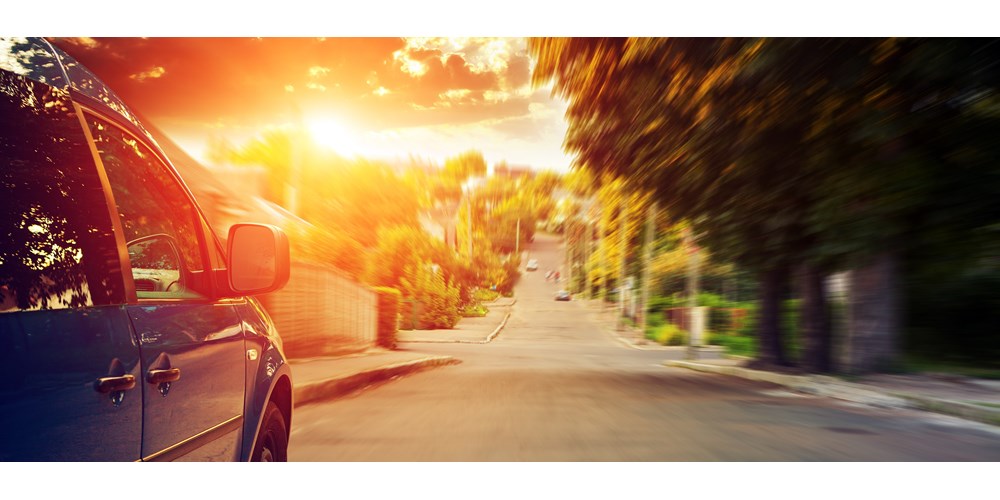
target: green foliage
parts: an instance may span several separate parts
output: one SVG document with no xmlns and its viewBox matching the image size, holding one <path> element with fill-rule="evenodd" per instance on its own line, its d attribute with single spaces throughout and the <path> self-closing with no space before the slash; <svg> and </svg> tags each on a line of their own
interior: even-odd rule
<svg viewBox="0 0 1000 500">
<path fill-rule="evenodd" d="M 461 182 L 473 177 L 478 177 L 485 176 L 487 171 L 487 166 L 482 153 L 478 151 L 470 150 L 453 157 L 446 159 L 443 172 L 443 176 Z"/>
<path fill-rule="evenodd" d="M 504 274 L 502 280 L 497 283 L 497 290 L 506 297 L 512 296 L 514 287 L 521 275 L 521 258 L 517 255 L 512 255 L 503 265 Z"/>
<path fill-rule="evenodd" d="M 459 288 L 451 283 L 445 280 L 441 273 L 435 270 L 431 264 L 422 263 L 416 266 L 409 266 L 405 273 L 405 277 L 400 280 L 402 289 L 406 291 L 406 295 L 423 306 L 419 316 L 419 329 L 450 329 L 457 323 L 461 316 L 459 306 Z"/>
<path fill-rule="evenodd" d="M 947 276 L 961 275 L 997 260 L 1000 222 L 1000 144 L 995 135 L 1000 126 L 1000 69 L 990 52 L 991 40 L 910 38 L 794 39 L 638 39 L 531 39 L 529 48 L 538 61 L 532 80 L 537 84 L 552 81 L 555 93 L 569 99 L 566 147 L 597 176 L 606 173 L 659 193 L 673 217 L 692 220 L 702 242 L 723 260 L 772 276 L 760 297 L 774 304 L 791 268 L 804 264 L 828 270 L 852 268 L 889 249 L 905 256 L 908 292 L 929 295 L 940 281 L 913 279 L 947 255 L 969 256 Z M 983 358 L 996 357 L 995 314 L 995 294 L 975 294 L 966 303 L 940 301 L 925 296 L 909 302 L 910 347 L 933 351 L 934 337 L 947 338 L 956 330 L 950 316 L 925 306 L 939 301 L 943 311 L 975 315 L 973 333 L 960 339 L 966 355 L 986 345 Z M 942 320 L 931 327 L 925 320 L 934 315 Z M 767 357 L 782 362 L 777 351 Z"/>
<path fill-rule="evenodd" d="M 730 310 L 719 307 L 714 307 L 709 310 L 708 327 L 711 331 L 718 332 L 730 332 L 732 319 Z"/>
<path fill-rule="evenodd" d="M 495 290 L 486 289 L 482 288 L 477 288 L 473 294 L 473 299 L 479 302 L 491 302 L 495 300 L 500 297 L 500 293 Z"/>
<path fill-rule="evenodd" d="M 757 351 L 757 339 L 753 336 L 728 335 L 717 333 L 713 333 L 710 337 L 710 341 L 712 345 L 718 345 L 726 348 L 726 353 L 735 355 L 752 357 L 756 355 Z"/>
<path fill-rule="evenodd" d="M 782 330 L 787 334 L 784 338 L 786 352 L 788 352 L 793 360 L 797 360 L 801 353 L 802 341 L 800 317 L 800 310 L 802 306 L 802 301 L 798 299 L 790 299 L 782 302 L 781 315 Z"/>
<path fill-rule="evenodd" d="M 359 279 L 363 273 L 364 263 L 362 258 L 364 251 L 363 246 L 346 233 L 336 228 L 326 228 L 302 224 L 291 224 L 284 229 L 289 236 L 291 256 L 295 261 L 312 262 L 331 265 L 343 271 L 354 279 Z"/>
<path fill-rule="evenodd" d="M 372 290 L 376 293 L 378 309 L 377 336 L 377 345 L 385 348 L 392 349 L 396 348 L 396 336 L 398 329 L 399 322 L 401 293 L 395 289 L 387 287 L 373 287 Z"/>
<path fill-rule="evenodd" d="M 650 339 L 663 345 L 674 346 L 681 346 L 687 344 L 687 333 L 672 323 L 665 323 L 652 329 L 651 334 L 647 334 Z"/>
<path fill-rule="evenodd" d="M 474 304 L 463 307 L 461 311 L 461 316 L 466 318 L 471 317 L 483 317 L 488 314 L 489 310 L 486 306 L 479 304 Z"/>
<path fill-rule="evenodd" d="M 667 309 L 678 307 L 684 307 L 687 305 L 684 298 L 678 294 L 677 294 L 666 297 L 660 296 L 651 296 L 649 302 L 647 309 L 648 312 L 660 314 L 664 312 Z"/>
</svg>

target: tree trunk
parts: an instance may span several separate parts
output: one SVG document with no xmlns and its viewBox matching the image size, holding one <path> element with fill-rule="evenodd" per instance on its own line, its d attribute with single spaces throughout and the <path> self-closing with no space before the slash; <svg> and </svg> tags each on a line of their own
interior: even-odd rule
<svg viewBox="0 0 1000 500">
<path fill-rule="evenodd" d="M 874 257 L 867 265 L 851 270 L 849 276 L 847 336 L 843 362 L 845 370 L 850 373 L 864 373 L 891 369 L 898 359 L 899 307 L 901 296 L 898 255 L 889 250 Z"/>
<path fill-rule="evenodd" d="M 809 372 L 823 373 L 831 371 L 832 367 L 831 359 L 832 351 L 832 334 L 824 276 L 816 266 L 807 264 L 802 266 L 799 277 L 802 291 L 802 302 L 800 320 L 804 347 L 801 362 L 802 367 Z"/>
<path fill-rule="evenodd" d="M 764 366 L 771 365 L 788 366 L 788 361 L 783 348 L 783 336 L 781 330 L 781 303 L 785 295 L 787 279 L 787 269 L 783 266 L 777 266 L 763 273 L 761 277 L 760 296 L 760 314 L 758 326 L 758 350 L 757 365 Z"/>
</svg>

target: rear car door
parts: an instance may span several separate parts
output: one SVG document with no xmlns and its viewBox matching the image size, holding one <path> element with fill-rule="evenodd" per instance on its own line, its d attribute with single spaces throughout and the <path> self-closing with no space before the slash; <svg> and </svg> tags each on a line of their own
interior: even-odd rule
<svg viewBox="0 0 1000 500">
<path fill-rule="evenodd" d="M 141 356 L 144 409 L 143 416 L 142 453 L 143 460 L 237 460 L 240 452 L 245 386 L 245 350 L 242 326 L 232 300 L 213 300 L 212 266 L 208 251 L 215 251 L 213 237 L 203 232 L 204 223 L 190 196 L 172 172 L 140 138 L 94 114 L 87 113 L 87 123 L 109 181 L 125 237 L 129 268 L 125 281 L 134 284 L 135 296 L 126 309 L 138 338 Z"/>
<path fill-rule="evenodd" d="M 11 57 L 0 62 L 0 343 L 0 368 L 0 461 L 133 461 L 141 458 L 142 407 L 139 350 L 124 307 L 126 298 L 122 264 L 106 193 L 77 109 L 65 90 L 42 83 Z M 10 41 L 26 48 L 10 47 L 10 54 L 28 58 L 45 58 L 44 51 L 32 49 L 29 42 Z M 42 69 L 52 62 L 36 61 Z"/>
</svg>

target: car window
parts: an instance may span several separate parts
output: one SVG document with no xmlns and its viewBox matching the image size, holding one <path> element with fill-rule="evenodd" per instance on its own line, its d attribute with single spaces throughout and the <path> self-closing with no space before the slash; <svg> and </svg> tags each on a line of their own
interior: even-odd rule
<svg viewBox="0 0 1000 500">
<path fill-rule="evenodd" d="M 43 40 L 35 38 L 9 37 L 0 37 L 0 69 L 5 70 L 54 87 L 64 87 L 67 83 L 55 55 L 48 44 Z"/>
<path fill-rule="evenodd" d="M 198 229 L 201 222 L 191 200 L 165 165 L 141 142 L 123 130 L 99 118 L 88 116 L 88 122 L 97 148 L 109 180 L 123 228 L 134 283 L 138 298 L 196 298 L 210 295 Z"/>
<path fill-rule="evenodd" d="M 64 91 L 33 81 L 28 77 L 0 70 L 0 225 L 0 313 L 9 312 L 104 305 L 124 302 L 124 288 L 115 240 L 104 191 L 85 136 L 68 94 Z"/>
</svg>

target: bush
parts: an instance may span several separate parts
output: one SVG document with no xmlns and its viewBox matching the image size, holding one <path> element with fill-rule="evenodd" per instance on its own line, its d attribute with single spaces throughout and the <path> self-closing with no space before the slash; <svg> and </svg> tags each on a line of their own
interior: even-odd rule
<svg viewBox="0 0 1000 500">
<path fill-rule="evenodd" d="M 407 268 L 407 278 L 401 279 L 401 284 L 405 289 L 410 291 L 413 300 L 419 304 L 419 329 L 453 328 L 460 318 L 460 294 L 459 287 L 444 279 L 441 273 L 426 265 L 422 265 L 415 268 Z"/>
<path fill-rule="evenodd" d="M 702 306 L 716 308 L 729 307 L 728 303 L 719 295 L 711 293 L 700 293 L 697 300 L 698 306 Z"/>
<path fill-rule="evenodd" d="M 495 300 L 500 297 L 500 293 L 494 290 L 479 288 L 474 291 L 472 295 L 474 300 L 478 302 L 491 302 Z"/>
<path fill-rule="evenodd" d="M 728 332 L 731 330 L 732 318 L 731 312 L 728 308 L 711 307 L 709 311 L 708 320 L 708 328 L 713 331 L 722 332 Z"/>
<path fill-rule="evenodd" d="M 680 296 L 675 294 L 675 295 L 665 297 L 663 296 L 655 296 L 650 298 L 648 308 L 647 306 L 647 311 L 662 315 L 665 310 L 673 307 L 686 306 L 686 304 Z"/>
<path fill-rule="evenodd" d="M 755 337 L 749 337 L 732 335 L 716 334 L 711 335 L 711 341 L 713 345 L 725 346 L 727 354 L 746 356 L 755 356 L 757 351 L 757 343 Z"/>
<path fill-rule="evenodd" d="M 652 340 L 663 345 L 677 346 L 686 345 L 687 341 L 687 333 L 672 323 L 666 323 L 652 330 Z"/>
<path fill-rule="evenodd" d="M 647 317 L 646 322 L 647 327 L 657 327 L 661 326 L 666 323 L 664 316 L 661 311 L 661 313 L 648 313 Z"/>
<path fill-rule="evenodd" d="M 396 338 L 399 324 L 400 304 L 401 294 L 397 289 L 386 287 L 373 287 L 372 290 L 376 293 L 378 310 L 377 333 L 377 345 L 384 348 L 393 349 L 396 347 Z"/>
<path fill-rule="evenodd" d="M 735 333 L 736 336 L 756 338 L 757 334 L 757 315 L 755 310 L 751 310 L 743 324 Z"/>
<path fill-rule="evenodd" d="M 501 293 L 504 297 L 509 297 L 513 295 L 513 289 L 520 276 L 520 268 L 521 260 L 519 255 L 512 254 L 508 260 L 502 264 L 503 273 L 501 279 L 496 283 L 497 291 Z"/>
<path fill-rule="evenodd" d="M 798 361 L 800 354 L 801 341 L 800 326 L 800 315 L 801 299 L 789 299 L 782 302 L 781 317 L 781 327 L 785 336 L 785 343 L 784 347 L 790 359 Z"/>
<path fill-rule="evenodd" d="M 490 311 L 487 307 L 480 304 L 475 304 L 464 307 L 461 312 L 462 317 L 484 317 Z"/>
</svg>

